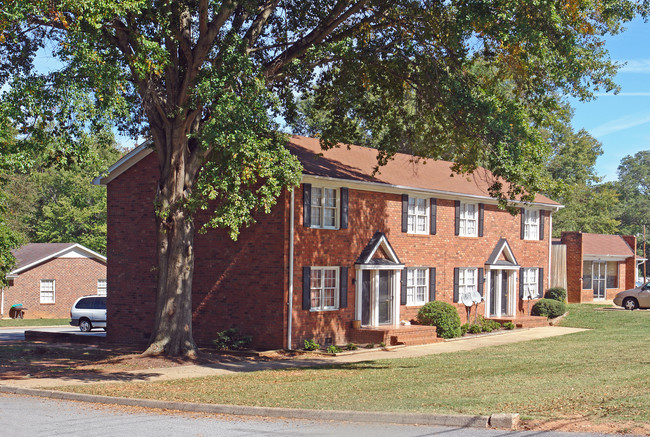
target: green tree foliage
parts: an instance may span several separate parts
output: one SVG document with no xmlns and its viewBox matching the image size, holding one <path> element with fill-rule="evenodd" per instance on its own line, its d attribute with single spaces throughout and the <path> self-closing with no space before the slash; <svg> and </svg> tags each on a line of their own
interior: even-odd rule
<svg viewBox="0 0 650 437">
<path fill-rule="evenodd" d="M 19 235 L 8 226 L 4 219 L 7 214 L 7 205 L 4 193 L 0 192 L 0 286 L 5 286 L 7 283 L 6 275 L 13 269 L 16 260 L 11 253 L 12 250 L 20 246 L 21 241 Z"/>
<path fill-rule="evenodd" d="M 10 102 L 13 124 L 35 147 L 50 148 L 37 132 L 61 130 L 62 138 L 77 138 L 80 124 L 87 130 L 112 118 L 122 129 L 145 132 L 151 138 L 159 160 L 160 176 L 155 202 L 158 210 L 158 307 L 150 353 L 192 353 L 195 348 L 191 333 L 191 290 L 194 226 L 191 217 L 197 208 L 212 210 L 214 219 L 207 226 L 227 227 L 235 237 L 241 226 L 252 223 L 255 211 L 268 211 L 283 187 L 298 184 L 300 171 L 297 161 L 287 153 L 272 117 L 278 113 L 290 121 L 298 118 L 296 98 L 308 94 L 326 117 L 320 133 L 325 147 L 354 138 L 357 143 L 381 147 L 380 165 L 399 149 L 429 158 L 452 157 L 461 173 L 482 164 L 511 184 L 494 183 L 492 193 L 503 201 L 522 195 L 528 200 L 540 186 L 540 167 L 549 152 L 536 127 L 557 105 L 557 93 L 589 98 L 594 89 L 612 90 L 615 68 L 602 45 L 602 35 L 619 32 L 621 23 L 645 11 L 645 5 L 631 0 L 537 2 L 505 1 L 440 2 L 407 0 L 299 1 L 134 0 L 120 3 L 103 0 L 50 2 L 15 0 L 2 2 L 0 25 L 0 84 L 11 80 Z M 43 77 L 30 74 L 32 56 L 45 40 L 64 67 Z M 79 156 L 68 147 L 75 142 L 60 140 L 57 157 Z M 77 121 L 70 110 L 84 105 L 89 108 Z"/>
</svg>

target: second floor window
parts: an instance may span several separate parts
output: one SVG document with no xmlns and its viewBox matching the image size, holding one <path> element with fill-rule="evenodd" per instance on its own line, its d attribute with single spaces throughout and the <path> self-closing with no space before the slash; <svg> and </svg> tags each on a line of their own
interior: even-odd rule
<svg viewBox="0 0 650 437">
<path fill-rule="evenodd" d="M 540 215 L 539 211 L 527 209 L 524 209 L 524 240 L 539 240 L 539 225 Z"/>
<path fill-rule="evenodd" d="M 459 234 L 461 236 L 475 237 L 478 236 L 478 204 L 466 203 L 460 202 L 460 209 Z"/>
<path fill-rule="evenodd" d="M 334 229 L 337 227 L 337 189 L 333 188 L 317 187 L 311 187 L 311 227 Z"/>
<path fill-rule="evenodd" d="M 411 233 L 425 234 L 429 231 L 427 226 L 428 222 L 427 203 L 427 199 L 421 198 L 409 197 L 408 202 L 408 232 Z"/>
</svg>

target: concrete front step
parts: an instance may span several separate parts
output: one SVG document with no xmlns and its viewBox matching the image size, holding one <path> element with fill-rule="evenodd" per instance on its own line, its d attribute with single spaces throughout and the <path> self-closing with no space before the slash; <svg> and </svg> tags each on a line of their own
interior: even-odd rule
<svg viewBox="0 0 650 437">
<path fill-rule="evenodd" d="M 443 341 L 443 339 L 437 337 L 436 327 L 432 326 L 416 325 L 408 325 L 410 326 L 388 327 L 370 327 L 352 328 L 351 335 L 352 342 L 366 344 L 371 343 L 376 344 L 383 343 L 387 345 L 406 345 L 410 346 L 415 345 L 430 344 Z"/>
</svg>

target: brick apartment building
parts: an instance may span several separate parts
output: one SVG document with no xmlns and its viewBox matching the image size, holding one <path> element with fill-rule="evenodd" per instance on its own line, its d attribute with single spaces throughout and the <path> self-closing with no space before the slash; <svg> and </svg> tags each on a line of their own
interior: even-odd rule
<svg viewBox="0 0 650 437">
<path fill-rule="evenodd" d="M 284 191 L 270 214 L 258 216 L 256 224 L 242 231 L 237 241 L 232 241 L 224 230 L 213 230 L 195 236 L 195 266 L 192 297 L 194 338 L 200 344 L 209 344 L 218 332 L 234 326 L 252 337 L 255 348 L 298 348 L 305 339 L 314 339 L 322 344 L 356 342 L 425 342 L 412 333 L 415 329 L 431 335 L 431 328 L 408 326 L 422 304 L 434 299 L 455 304 L 464 322 L 467 317 L 463 297 L 477 291 L 484 299 L 478 306 L 478 313 L 488 318 L 518 321 L 526 318 L 530 300 L 541 298 L 548 280 L 552 213 L 562 206 L 540 195 L 532 204 L 522 206 L 522 214 L 514 216 L 498 207 L 486 190 L 495 177 L 483 169 L 470 176 L 452 176 L 450 163 L 440 161 L 414 162 L 410 156 L 399 154 L 375 175 L 376 150 L 356 146 L 344 147 L 322 152 L 318 140 L 295 136 L 286 146 L 302 162 L 304 169 L 300 187 Z M 156 289 L 156 232 L 153 201 L 159 169 L 154 149 L 142 145 L 121 159 L 95 182 L 108 185 L 108 305 L 109 341 L 147 341 L 153 326 Z M 199 214 L 196 219 L 197 228 L 207 219 Z"/>
<path fill-rule="evenodd" d="M 0 305 L 0 314 L 4 317 L 9 317 L 12 305 L 22 304 L 25 309 L 24 318 L 69 318 L 71 306 L 77 298 L 85 295 L 106 294 L 106 257 L 99 254 L 79 244 L 71 243 L 30 243 L 11 252 L 17 260 L 15 268 L 7 275 L 9 286 L 3 289 Z"/>
</svg>

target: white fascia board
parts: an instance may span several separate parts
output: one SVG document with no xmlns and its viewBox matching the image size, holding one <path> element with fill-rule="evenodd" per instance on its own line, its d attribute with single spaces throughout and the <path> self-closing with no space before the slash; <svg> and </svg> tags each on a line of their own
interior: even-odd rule
<svg viewBox="0 0 650 437">
<path fill-rule="evenodd" d="M 108 169 L 104 175 L 94 178 L 92 183 L 96 185 L 105 185 L 120 175 L 143 159 L 150 154 L 153 150 L 151 141 L 146 141 L 124 156 Z"/>
<path fill-rule="evenodd" d="M 82 252 L 85 252 L 89 254 L 91 258 L 97 259 L 105 263 L 107 262 L 107 258 L 102 255 L 87 248 L 77 243 L 58 252 L 51 254 L 36 261 L 32 263 L 15 270 L 11 271 L 7 277 L 16 275 L 16 276 L 22 272 L 55 258 L 57 258 L 66 253 L 76 249 Z"/>
<path fill-rule="evenodd" d="M 583 254 L 583 260 L 588 261 L 625 261 L 629 258 L 634 255 L 627 256 L 621 255 L 591 254 Z"/>
<path fill-rule="evenodd" d="M 362 191 L 369 191 L 393 194 L 407 194 L 411 193 L 416 196 L 421 195 L 433 196 L 441 199 L 452 200 L 465 199 L 470 201 L 493 204 L 495 205 L 499 203 L 492 197 L 466 194 L 440 190 L 419 188 L 375 182 L 361 181 L 313 175 L 303 175 L 301 179 L 301 183 L 326 183 L 335 184 Z M 540 202 L 535 202 L 527 203 L 519 201 L 509 201 L 514 204 L 529 205 L 533 205 L 539 208 L 550 209 L 555 212 L 564 207 L 563 205 L 553 205 Z"/>
</svg>

